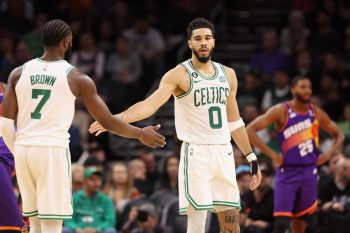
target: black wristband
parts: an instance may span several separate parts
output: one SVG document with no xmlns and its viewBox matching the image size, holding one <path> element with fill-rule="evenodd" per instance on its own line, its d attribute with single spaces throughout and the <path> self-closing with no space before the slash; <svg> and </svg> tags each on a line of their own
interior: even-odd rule
<svg viewBox="0 0 350 233">
<path fill-rule="evenodd" d="M 251 175 L 256 175 L 258 171 L 259 166 L 257 160 L 253 160 L 250 164 L 251 170 Z"/>
</svg>

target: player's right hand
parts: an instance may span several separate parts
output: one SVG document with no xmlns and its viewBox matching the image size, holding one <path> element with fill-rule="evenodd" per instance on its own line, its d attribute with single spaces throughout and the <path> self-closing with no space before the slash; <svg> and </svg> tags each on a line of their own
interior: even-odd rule
<svg viewBox="0 0 350 233">
<path fill-rule="evenodd" d="M 138 140 L 145 145 L 150 147 L 153 148 L 160 147 L 164 147 L 166 143 L 165 141 L 165 137 L 156 132 L 160 127 L 159 123 L 158 125 L 154 126 L 150 126 L 142 128 L 142 132 Z"/>
<path fill-rule="evenodd" d="M 100 125 L 96 120 L 95 122 L 90 125 L 89 130 L 90 134 L 95 134 L 95 136 L 97 136 L 104 132 L 108 131 Z"/>
</svg>

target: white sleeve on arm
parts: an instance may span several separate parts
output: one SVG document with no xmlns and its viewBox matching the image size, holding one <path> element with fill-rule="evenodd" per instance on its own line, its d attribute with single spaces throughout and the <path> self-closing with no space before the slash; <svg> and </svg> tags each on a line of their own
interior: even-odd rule
<svg viewBox="0 0 350 233">
<path fill-rule="evenodd" d="M 6 145 L 12 154 L 13 154 L 14 150 L 15 129 L 14 120 L 9 118 L 1 117 L 0 120 L 0 133 Z"/>
</svg>

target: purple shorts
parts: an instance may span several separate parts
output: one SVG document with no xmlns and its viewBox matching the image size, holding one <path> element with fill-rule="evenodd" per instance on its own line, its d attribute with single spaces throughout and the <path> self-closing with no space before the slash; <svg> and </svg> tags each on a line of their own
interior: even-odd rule
<svg viewBox="0 0 350 233">
<path fill-rule="evenodd" d="M 16 231 L 20 232 L 21 228 L 25 225 L 19 209 L 14 191 L 11 180 L 11 176 L 12 168 L 13 164 L 8 164 L 8 161 L 2 157 L 3 153 L 0 152 L 0 185 L 1 189 L 0 194 L 0 232 L 4 231 L 7 232 L 11 231 L 16 232 Z"/>
<path fill-rule="evenodd" d="M 317 208 L 317 168 L 313 166 L 293 167 L 289 166 L 276 169 L 275 185 L 274 200 L 274 216 L 276 217 L 280 216 L 289 217 L 293 217 L 297 218 L 305 215 L 309 215 L 315 212 Z"/>
</svg>

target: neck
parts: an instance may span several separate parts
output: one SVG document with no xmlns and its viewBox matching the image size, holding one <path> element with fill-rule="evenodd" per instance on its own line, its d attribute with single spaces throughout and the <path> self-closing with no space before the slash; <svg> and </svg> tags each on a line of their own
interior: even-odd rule
<svg viewBox="0 0 350 233">
<path fill-rule="evenodd" d="M 59 52 L 57 48 L 45 48 L 43 55 L 42 54 L 41 59 L 47 61 L 51 61 L 64 60 L 64 52 L 63 55 L 60 51 Z"/>
<path fill-rule="evenodd" d="M 96 192 L 92 191 L 86 189 L 85 192 L 87 197 L 91 198 L 95 196 L 96 194 Z"/>
<path fill-rule="evenodd" d="M 294 100 L 293 98 L 290 102 L 293 107 L 300 112 L 305 112 L 307 108 L 307 104 L 305 104 L 301 102 L 294 98 Z"/>
<path fill-rule="evenodd" d="M 210 59 L 205 63 L 200 62 L 193 53 L 192 56 L 191 60 L 195 68 L 199 70 L 209 70 L 214 67 L 212 67 L 211 59 Z"/>
</svg>

